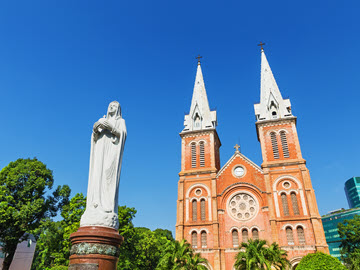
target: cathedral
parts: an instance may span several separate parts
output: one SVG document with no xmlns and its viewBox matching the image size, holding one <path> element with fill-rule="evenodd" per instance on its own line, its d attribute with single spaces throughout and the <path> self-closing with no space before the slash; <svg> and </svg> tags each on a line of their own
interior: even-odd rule
<svg viewBox="0 0 360 270">
<path fill-rule="evenodd" d="M 190 111 L 184 120 L 184 128 L 180 134 L 181 140 L 181 170 L 179 174 L 177 209 L 176 240 L 185 239 L 192 245 L 193 249 L 209 261 L 209 270 L 234 270 L 235 255 L 239 252 L 239 245 L 249 239 L 265 239 L 268 243 L 277 242 L 282 249 L 286 250 L 293 270 L 305 254 L 320 251 L 328 253 L 323 227 L 309 173 L 302 155 L 296 127 L 297 118 L 292 113 L 290 99 L 283 99 L 263 50 L 261 48 L 261 76 L 260 103 L 254 105 L 257 136 L 261 146 L 263 162 L 260 167 L 241 153 L 237 144 L 233 155 L 222 167 L 220 161 L 220 139 L 217 132 L 217 112 L 210 110 L 200 63 L 198 64 Z"/>
</svg>

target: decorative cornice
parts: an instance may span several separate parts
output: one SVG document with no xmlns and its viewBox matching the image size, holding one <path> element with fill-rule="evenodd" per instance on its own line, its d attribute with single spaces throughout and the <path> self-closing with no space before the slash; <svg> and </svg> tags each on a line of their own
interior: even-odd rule
<svg viewBox="0 0 360 270">
<path fill-rule="evenodd" d="M 293 116 L 290 117 L 282 118 L 281 118 L 266 120 L 260 120 L 255 123 L 257 127 L 260 126 L 268 127 L 269 126 L 276 126 L 281 124 L 290 123 L 294 121 L 295 121 L 295 125 L 297 121 L 297 117 Z"/>
<path fill-rule="evenodd" d="M 95 254 L 106 255 L 115 257 L 119 257 L 120 253 L 120 249 L 118 247 L 106 244 L 92 243 L 83 242 L 78 244 L 72 245 L 70 252 L 70 255 L 82 255 Z"/>
</svg>

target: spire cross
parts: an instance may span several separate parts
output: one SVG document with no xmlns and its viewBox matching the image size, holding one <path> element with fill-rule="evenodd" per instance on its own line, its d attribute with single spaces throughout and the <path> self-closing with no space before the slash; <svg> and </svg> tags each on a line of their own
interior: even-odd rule
<svg viewBox="0 0 360 270">
<path fill-rule="evenodd" d="M 239 152 L 239 149 L 240 147 L 237 143 L 234 147 L 236 150 L 236 152 Z"/>
<path fill-rule="evenodd" d="M 200 59 L 203 57 L 199 55 L 195 58 L 198 59 L 198 64 L 200 64 Z"/>
<path fill-rule="evenodd" d="M 257 45 L 261 47 L 261 50 L 263 50 L 263 45 L 265 45 L 265 43 L 261 42 L 259 42 L 261 43 Z"/>
</svg>

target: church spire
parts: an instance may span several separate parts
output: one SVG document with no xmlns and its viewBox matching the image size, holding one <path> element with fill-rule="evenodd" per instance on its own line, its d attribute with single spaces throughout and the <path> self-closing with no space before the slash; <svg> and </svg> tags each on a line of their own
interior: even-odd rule
<svg viewBox="0 0 360 270">
<path fill-rule="evenodd" d="M 257 121 L 267 120 L 281 118 L 292 117 L 290 99 L 283 99 L 277 84 L 270 67 L 265 54 L 263 47 L 261 46 L 261 84 L 260 103 L 254 105 L 256 117 Z M 264 45 L 262 42 L 261 45 Z"/>
<path fill-rule="evenodd" d="M 215 128 L 217 124 L 216 111 L 210 111 L 210 109 L 207 97 L 202 71 L 201 69 L 200 56 L 197 57 L 198 61 L 197 70 L 194 87 L 192 100 L 189 114 L 185 116 L 184 125 L 185 127 L 183 131 L 188 131 L 210 129 Z"/>
</svg>

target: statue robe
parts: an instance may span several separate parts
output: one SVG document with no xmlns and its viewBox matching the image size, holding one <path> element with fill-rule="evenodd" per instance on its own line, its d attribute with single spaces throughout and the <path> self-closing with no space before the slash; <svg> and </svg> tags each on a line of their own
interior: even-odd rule
<svg viewBox="0 0 360 270">
<path fill-rule="evenodd" d="M 113 119 L 106 118 L 114 127 L 114 129 L 120 136 L 115 135 L 106 129 L 99 128 L 97 134 L 93 132 L 91 139 L 91 148 L 88 187 L 86 210 L 81 219 L 80 226 L 103 226 L 118 229 L 118 195 L 121 166 L 125 141 L 127 136 L 125 120 L 118 116 Z"/>
</svg>

